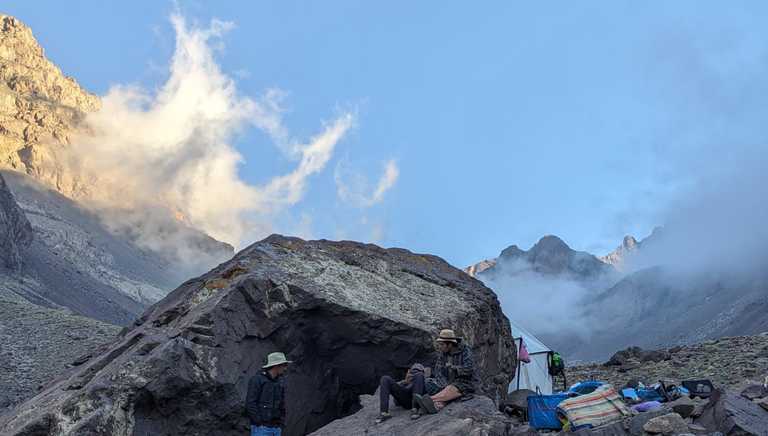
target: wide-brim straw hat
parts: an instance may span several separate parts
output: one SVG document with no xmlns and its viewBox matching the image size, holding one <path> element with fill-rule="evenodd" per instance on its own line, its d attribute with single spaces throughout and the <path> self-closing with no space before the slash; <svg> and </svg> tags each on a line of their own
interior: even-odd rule
<svg viewBox="0 0 768 436">
<path fill-rule="evenodd" d="M 276 352 L 274 353 L 270 353 L 267 358 L 267 364 L 261 368 L 265 369 L 279 365 L 292 363 L 292 361 L 287 360 L 285 354 L 280 352 Z"/>
<path fill-rule="evenodd" d="M 456 335 L 454 331 L 450 329 L 445 329 L 441 330 L 436 340 L 438 342 L 449 342 L 458 343 L 459 339 Z"/>
</svg>

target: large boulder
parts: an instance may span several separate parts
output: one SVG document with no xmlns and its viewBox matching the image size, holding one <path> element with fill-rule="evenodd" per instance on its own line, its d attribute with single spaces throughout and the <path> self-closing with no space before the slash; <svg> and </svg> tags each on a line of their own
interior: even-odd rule
<svg viewBox="0 0 768 436">
<path fill-rule="evenodd" d="M 307 241 L 273 235 L 253 245 L 205 275 L 185 283 L 147 311 L 130 329 L 126 329 L 118 340 L 6 416 L 0 418 L 0 435 L 131 435 L 136 434 L 241 435 L 248 426 L 242 408 L 248 379 L 259 370 L 267 353 L 280 349 L 295 361 L 288 377 L 288 411 L 287 436 L 304 434 L 359 408 L 359 395 L 374 393 L 381 374 L 396 374 L 415 361 L 431 363 L 434 336 L 440 328 L 453 327 L 471 344 L 482 383 L 479 390 L 493 398 L 503 397 L 517 361 L 509 325 L 492 290 L 437 257 L 349 242 Z"/>
<path fill-rule="evenodd" d="M 16 272 L 20 270 L 22 263 L 22 250 L 31 243 L 33 235 L 32 226 L 16 202 L 2 175 L 0 173 L 0 269 L 4 268 Z"/>
<path fill-rule="evenodd" d="M 768 436 L 768 412 L 755 403 L 737 394 L 716 390 L 710 398 L 709 402 L 702 415 L 696 419 L 695 423 L 704 427 L 708 430 L 721 432 L 726 436 Z"/>
</svg>

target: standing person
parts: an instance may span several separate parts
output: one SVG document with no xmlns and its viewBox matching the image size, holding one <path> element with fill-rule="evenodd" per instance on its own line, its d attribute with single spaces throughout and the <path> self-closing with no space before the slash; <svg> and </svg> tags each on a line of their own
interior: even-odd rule
<svg viewBox="0 0 768 436">
<path fill-rule="evenodd" d="M 281 432 L 284 425 L 286 412 L 285 403 L 285 388 L 283 375 L 291 361 L 288 361 L 283 353 L 276 352 L 268 355 L 266 364 L 259 373 L 252 377 L 249 382 L 246 400 L 246 409 L 251 425 L 251 436 L 281 436 Z"/>
<path fill-rule="evenodd" d="M 410 418 L 415 419 L 420 417 L 418 409 L 413 403 L 413 395 L 425 394 L 425 382 L 424 375 L 425 369 L 423 365 L 417 363 L 412 365 L 408 371 L 404 380 L 397 382 L 390 376 L 382 376 L 380 383 L 380 415 L 375 423 L 380 423 L 392 417 L 389 411 L 389 400 L 390 394 L 394 399 L 396 404 L 401 407 L 411 409 L 412 414 Z"/>
<path fill-rule="evenodd" d="M 462 343 L 453 330 L 445 329 L 440 331 L 436 340 L 439 353 L 434 370 L 434 378 L 427 379 L 426 384 L 427 391 L 431 395 L 414 395 L 414 402 L 427 412 L 433 414 L 438 412 L 449 402 L 459 398 L 474 393 L 477 382 L 477 376 L 472 356 L 472 352 L 468 345 Z"/>
</svg>

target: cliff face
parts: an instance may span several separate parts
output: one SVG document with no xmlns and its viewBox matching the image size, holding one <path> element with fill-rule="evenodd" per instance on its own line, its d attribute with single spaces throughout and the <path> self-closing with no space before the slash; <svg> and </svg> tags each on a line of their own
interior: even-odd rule
<svg viewBox="0 0 768 436">
<path fill-rule="evenodd" d="M 495 295 L 480 282 L 435 257 L 351 242 L 307 241 L 275 236 L 248 247 L 226 263 L 198 278 L 188 281 L 150 309 L 117 342 L 0 420 L 0 434 L 30 435 L 56 428 L 58 434 L 122 435 L 143 434 L 242 434 L 248 426 L 242 412 L 247 382 L 259 369 L 268 353 L 280 349 L 294 361 L 288 380 L 288 435 L 302 435 L 358 408 L 358 395 L 373 393 L 382 374 L 398 374 L 415 361 L 431 364 L 434 356 L 433 340 L 440 328 L 454 327 L 471 345 L 482 382 L 481 391 L 493 397 L 504 396 L 517 360 L 508 321 L 502 313 Z"/>
<path fill-rule="evenodd" d="M 14 197 L 0 173 L 0 268 L 5 268 L 17 273 L 21 269 L 22 261 L 22 250 L 32 242 L 32 229 L 31 225 L 24 214 L 16 203 Z"/>
<path fill-rule="evenodd" d="M 36 41 L 29 28 L 13 17 L 0 15 L 0 165 L 29 174 L 69 196 L 82 189 L 75 175 L 64 171 L 55 157 L 58 147 L 68 144 L 72 135 L 78 128 L 86 113 L 97 110 L 100 106 L 99 98 L 85 91 L 71 78 L 64 75 L 59 68 L 45 58 L 43 50 Z"/>
</svg>

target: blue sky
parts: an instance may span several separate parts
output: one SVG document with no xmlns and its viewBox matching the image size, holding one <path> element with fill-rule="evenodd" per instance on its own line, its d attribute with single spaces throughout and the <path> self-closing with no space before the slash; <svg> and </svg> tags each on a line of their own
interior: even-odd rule
<svg viewBox="0 0 768 436">
<path fill-rule="evenodd" d="M 459 267 L 494 255 L 513 242 L 526 249 L 544 234 L 557 234 L 575 248 L 603 254 L 619 243 L 624 234 L 645 235 L 664 220 L 665 213 L 693 182 L 716 167 L 720 158 L 763 142 L 768 3 L 687 1 L 627 2 L 490 2 L 482 6 L 443 2 L 275 1 L 177 2 L 187 21 L 206 25 L 213 18 L 234 22 L 216 56 L 221 69 L 236 80 L 239 94 L 258 97 L 271 87 L 285 91 L 285 123 L 297 137 L 309 138 L 345 110 L 355 113 L 354 127 L 339 143 L 325 170 L 311 176 L 302 200 L 278 216 L 277 230 L 302 229 L 313 237 L 357 239 L 437 254 Z M 168 19 L 176 6 L 171 2 L 18 1 L 3 1 L 3 10 L 30 25 L 49 58 L 90 91 L 103 95 L 115 84 L 138 83 L 152 90 L 168 77 L 167 65 L 174 51 L 174 31 Z M 239 174 L 248 183 L 260 184 L 296 165 L 279 151 L 264 133 L 252 128 L 239 134 L 235 144 L 245 159 Z M 372 187 L 391 158 L 400 170 L 397 181 L 376 204 L 364 207 L 341 201 L 334 180 L 335 169 L 345 164 L 366 177 Z"/>
</svg>

